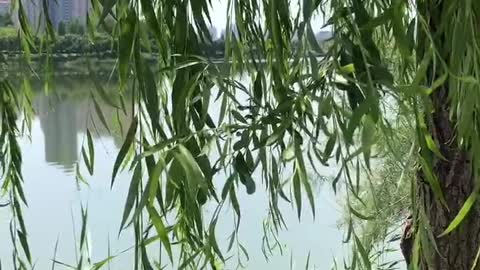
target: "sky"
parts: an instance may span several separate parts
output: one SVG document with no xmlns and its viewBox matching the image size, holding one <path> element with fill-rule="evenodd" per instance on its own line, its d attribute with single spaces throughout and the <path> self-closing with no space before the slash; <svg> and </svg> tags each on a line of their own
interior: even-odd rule
<svg viewBox="0 0 480 270">
<path fill-rule="evenodd" d="M 226 28 L 227 14 L 227 8 L 228 0 L 211 0 L 212 4 L 210 14 L 212 22 L 212 26 L 214 26 L 217 30 L 217 34 L 219 37 L 221 30 Z M 328 29 L 320 29 L 324 24 L 323 18 L 319 13 L 313 16 L 311 23 L 314 32 L 323 31 Z M 291 14 L 296 14 L 298 11 L 298 4 L 302 0 L 292 0 L 290 4 L 290 10 Z"/>
</svg>

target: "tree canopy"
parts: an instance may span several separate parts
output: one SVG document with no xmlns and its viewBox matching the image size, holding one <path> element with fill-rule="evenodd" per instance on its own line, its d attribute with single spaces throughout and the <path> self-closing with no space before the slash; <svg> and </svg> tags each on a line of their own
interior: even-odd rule
<svg viewBox="0 0 480 270">
<path fill-rule="evenodd" d="M 112 170 L 111 185 L 115 185 L 116 177 L 120 170 L 129 170 L 132 177 L 122 219 L 122 229 L 133 226 L 136 236 L 135 246 L 138 265 L 151 270 L 145 246 L 160 243 L 173 264 L 181 268 L 215 268 L 227 257 L 216 241 L 215 230 L 223 206 L 233 206 L 235 227 L 231 235 L 232 243 L 241 224 L 242 202 L 238 200 L 238 193 L 267 192 L 270 219 L 275 232 L 285 227 L 278 203 L 283 200 L 296 206 L 299 219 L 307 206 L 318 219 L 315 208 L 310 175 L 316 168 L 336 164 L 339 169 L 332 183 L 334 189 L 341 187 L 348 201 L 349 211 L 347 240 L 353 243 L 354 251 L 346 266 L 370 269 L 383 267 L 370 260 L 375 245 L 362 238 L 361 224 L 382 212 L 380 205 L 368 210 L 354 207 L 363 203 L 362 194 L 374 192 L 369 184 L 380 150 L 379 141 L 387 141 L 383 149 L 394 149 L 387 143 L 398 137 L 399 116 L 407 119 L 414 136 L 412 150 L 397 160 L 405 171 L 412 171 L 412 160 L 417 162 L 418 174 L 398 182 L 412 187 L 411 210 L 415 220 L 414 245 L 411 262 L 414 268 L 429 269 L 430 258 L 435 258 L 437 237 L 447 237 L 461 224 L 476 203 L 480 162 L 479 114 L 478 33 L 480 2 L 468 0 L 308 0 L 298 1 L 276 0 L 227 0 L 227 29 L 237 28 L 225 33 L 224 62 L 229 63 L 228 72 L 220 71 L 209 58 L 202 56 L 201 44 L 211 40 L 209 26 L 213 15 L 208 0 L 175 0 L 92 0 L 86 32 L 93 43 L 106 18 L 115 18 L 111 38 L 118 43 L 118 59 L 115 67 L 119 80 L 118 100 L 108 97 L 98 82 L 93 99 L 102 99 L 123 113 L 127 105 L 133 108 L 133 118 Z M 16 227 L 12 234 L 16 247 L 24 253 L 15 252 L 19 265 L 32 264 L 22 217 L 22 208 L 27 201 L 22 192 L 21 157 L 17 140 L 20 132 L 16 121 L 22 111 L 29 115 L 29 82 L 24 80 L 22 91 L 16 91 L 8 81 L 1 81 L 1 111 L 2 189 L 10 194 Z M 451 205 L 448 180 L 440 169 L 459 160 L 465 160 L 462 171 L 472 170 L 474 188 L 455 205 Z M 431 193 L 432 205 L 440 209 L 451 209 L 448 221 L 440 231 L 429 227 L 434 223 L 424 200 L 427 193 L 415 194 L 420 185 L 417 176 Z M 26 20 L 23 1 L 17 1 L 21 43 L 27 60 L 35 45 L 33 32 Z M 77 167 L 77 179 L 95 172 L 94 152 L 90 131 L 86 131 L 87 139 L 82 149 L 84 164 Z M 315 38 L 312 20 L 317 16 L 324 18 L 324 26 L 333 32 L 330 47 L 322 49 Z M 153 42 L 159 47 L 158 72 L 153 72 L 141 48 Z M 58 38 L 47 16 L 41 50 L 50 51 L 49 45 Z M 216 208 L 212 216 L 204 215 L 204 207 L 213 204 Z M 251 81 L 243 85 L 238 79 L 238 74 L 247 74 Z M 125 104 L 123 97 L 128 91 L 134 96 L 132 104 Z M 291 42 L 298 39 L 295 51 Z M 479 247 L 471 246 L 473 255 Z M 107 129 L 110 123 L 102 121 Z"/>
</svg>

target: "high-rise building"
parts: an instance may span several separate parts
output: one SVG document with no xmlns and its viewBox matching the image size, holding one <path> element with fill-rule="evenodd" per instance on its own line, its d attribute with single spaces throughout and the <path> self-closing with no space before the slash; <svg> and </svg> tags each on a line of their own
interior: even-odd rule
<svg viewBox="0 0 480 270">
<path fill-rule="evenodd" d="M 48 9 L 49 17 L 54 27 L 57 28 L 60 23 L 63 22 L 67 24 L 71 22 L 76 20 L 82 25 L 86 25 L 86 20 L 88 9 L 89 1 L 85 0 L 47 0 Z M 22 1 L 24 6 L 25 11 L 30 23 L 34 26 L 38 27 L 38 26 L 42 25 L 41 19 L 42 21 L 45 17 L 43 15 L 43 0 L 30 0 L 26 1 Z M 0 0 L 1 1 L 8 1 L 6 0 Z"/>
<path fill-rule="evenodd" d="M 0 14 L 5 14 L 9 12 L 11 1 L 9 0 L 0 0 Z"/>
</svg>

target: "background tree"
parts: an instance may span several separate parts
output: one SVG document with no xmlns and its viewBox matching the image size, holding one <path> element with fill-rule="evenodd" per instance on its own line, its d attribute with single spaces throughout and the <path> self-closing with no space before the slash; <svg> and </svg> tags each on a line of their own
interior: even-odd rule
<svg viewBox="0 0 480 270">
<path fill-rule="evenodd" d="M 58 33 L 60 36 L 64 36 L 66 33 L 66 25 L 62 20 L 59 24 L 58 29 Z"/>
<path fill-rule="evenodd" d="M 11 14 L 7 13 L 0 13 L 0 27 L 2 27 L 13 26 L 13 22 L 11 18 Z"/>
<path fill-rule="evenodd" d="M 82 35 L 85 33 L 85 29 L 81 22 L 77 19 L 75 19 L 68 22 L 67 29 L 68 27 L 68 32 L 72 34 Z"/>
</svg>

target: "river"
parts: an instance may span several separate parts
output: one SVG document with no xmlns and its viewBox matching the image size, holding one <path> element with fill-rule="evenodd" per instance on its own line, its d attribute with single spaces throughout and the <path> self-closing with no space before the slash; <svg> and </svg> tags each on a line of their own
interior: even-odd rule
<svg viewBox="0 0 480 270">
<path fill-rule="evenodd" d="M 29 206 L 24 213 L 33 261 L 36 269 L 51 269 L 56 243 L 58 239 L 56 260 L 69 264 L 75 265 L 78 255 L 76 249 L 81 227 L 81 206 L 88 207 L 88 229 L 91 246 L 91 256 L 94 263 L 128 248 L 133 244 L 133 234 L 131 230 L 126 230 L 118 237 L 118 232 L 130 178 L 129 173 L 121 173 L 114 187 L 110 190 L 110 179 L 114 161 L 122 141 L 120 136 L 112 135 L 101 129 L 101 125 L 89 100 L 89 91 L 94 87 L 88 78 L 76 77 L 63 77 L 55 82 L 55 90 L 47 97 L 40 88 L 34 91 L 34 104 L 35 110 L 30 137 L 26 136 L 20 140 L 24 161 L 23 165 L 24 187 Z M 294 269 L 304 269 L 310 253 L 310 269 L 330 269 L 335 257 L 340 258 L 346 248 L 342 243 L 344 231 L 338 224 L 341 220 L 342 209 L 329 183 L 319 178 L 315 183 L 317 214 L 316 220 L 312 219 L 309 209 L 305 209 L 300 222 L 297 217 L 296 209 L 286 204 L 282 205 L 284 217 L 289 229 L 280 232 L 279 238 L 283 251 L 277 250 L 266 260 L 262 252 L 262 238 L 264 234 L 262 223 L 267 216 L 268 199 L 261 188 L 253 195 L 248 195 L 244 192 L 238 192 L 242 210 L 242 221 L 239 238 L 249 253 L 249 260 L 243 262 L 247 269 L 290 269 L 291 262 Z M 90 116 L 95 124 L 94 143 L 96 151 L 94 176 L 84 175 L 90 186 L 78 184 L 75 179 L 75 165 L 78 160 L 82 143 L 85 138 L 85 128 Z M 9 234 L 10 208 L 0 208 L 0 257 L 3 269 L 13 269 L 11 258 L 12 249 Z M 133 269 L 133 251 L 129 251 L 111 260 L 111 269 Z M 217 225 L 217 240 L 224 246 L 232 229 L 231 223 L 227 221 Z M 107 118 L 114 117 L 114 111 L 106 105 L 100 104 Z M 225 269 L 235 269 L 236 257 L 227 263 Z M 129 118 L 124 116 L 121 120 L 124 129 L 128 126 Z M 333 170 L 329 169 L 324 171 L 327 178 L 332 176 Z M 57 265 L 56 269 L 63 269 Z"/>
</svg>

